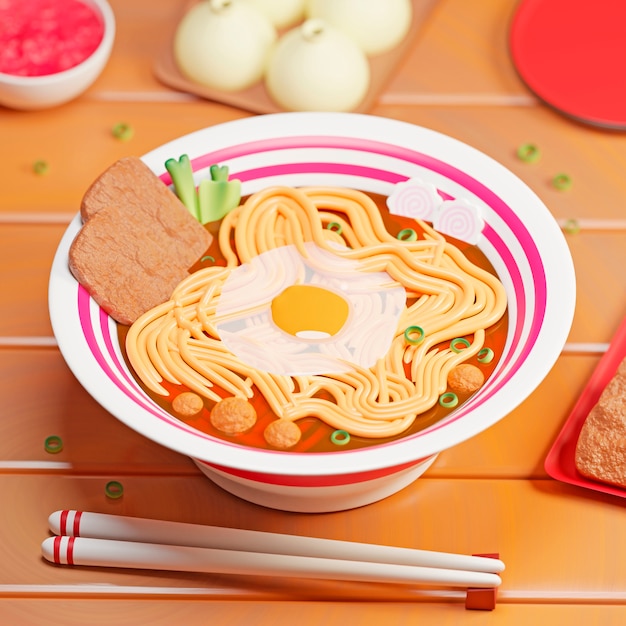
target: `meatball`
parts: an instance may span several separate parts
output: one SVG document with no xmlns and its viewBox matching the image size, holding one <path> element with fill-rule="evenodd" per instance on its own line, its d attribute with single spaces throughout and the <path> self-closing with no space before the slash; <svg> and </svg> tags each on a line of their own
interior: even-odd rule
<svg viewBox="0 0 626 626">
<path fill-rule="evenodd" d="M 287 449 L 294 446 L 300 440 L 301 434 L 300 428 L 292 421 L 285 419 L 279 419 L 270 423 L 264 430 L 264 436 L 267 443 L 274 447 L 282 449 Z"/>
<path fill-rule="evenodd" d="M 236 397 L 229 397 L 219 401 L 214 407 L 211 412 L 210 417 L 211 424 L 216 428 L 221 431 L 228 434 L 235 434 L 244 432 L 250 429 L 256 423 L 257 415 L 255 410 L 251 403 L 242 398 Z"/>
<path fill-rule="evenodd" d="M 473 393 L 483 385 L 485 378 L 483 372 L 475 365 L 463 363 L 453 368 L 450 372 L 447 379 L 448 385 L 453 392 L 465 394 Z"/>
<path fill-rule="evenodd" d="M 204 406 L 204 402 L 201 396 L 193 392 L 190 391 L 186 392 L 182 392 L 175 397 L 172 402 L 172 409 L 178 414 L 184 417 L 190 417 L 196 415 L 201 412 Z"/>
</svg>

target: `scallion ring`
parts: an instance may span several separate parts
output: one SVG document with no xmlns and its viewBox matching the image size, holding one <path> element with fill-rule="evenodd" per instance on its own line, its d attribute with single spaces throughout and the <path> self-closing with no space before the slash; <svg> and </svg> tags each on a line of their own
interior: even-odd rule
<svg viewBox="0 0 626 626">
<path fill-rule="evenodd" d="M 401 241 L 405 241 L 410 242 L 417 240 L 417 234 L 415 230 L 410 228 L 406 228 L 402 230 L 397 234 L 397 239 Z"/>
<path fill-rule="evenodd" d="M 347 431 L 343 430 L 336 430 L 331 434 L 330 439 L 333 444 L 342 446 L 347 444 L 350 440 L 350 435 Z"/>
<path fill-rule="evenodd" d="M 565 233 L 570 234 L 577 234 L 580 230 L 580 226 L 579 221 L 573 218 L 569 218 L 571 219 L 567 219 L 563 225 L 563 229 Z"/>
<path fill-rule="evenodd" d="M 539 149 L 535 144 L 531 143 L 525 143 L 520 146 L 517 151 L 517 155 L 519 159 L 525 162 L 530 163 L 536 162 L 541 158 L 541 153 Z"/>
<path fill-rule="evenodd" d="M 49 169 L 49 164 L 45 160 L 39 159 L 33 163 L 32 167 L 33 171 L 36 175 L 44 175 L 48 173 Z"/>
<path fill-rule="evenodd" d="M 486 364 L 491 363 L 495 355 L 493 350 L 489 347 L 485 347 L 478 352 L 477 357 L 477 361 L 481 363 Z"/>
<path fill-rule="evenodd" d="M 458 353 L 465 349 L 470 347 L 470 343 L 467 339 L 463 338 L 456 338 L 451 341 L 450 345 L 450 349 L 455 352 Z"/>
<path fill-rule="evenodd" d="M 212 263 L 215 263 L 215 259 L 213 256 L 209 255 L 205 255 L 199 260 L 202 262 L 208 261 Z"/>
<path fill-rule="evenodd" d="M 442 407 L 447 408 L 452 408 L 458 405 L 458 396 L 454 393 L 448 392 L 441 395 L 439 399 L 439 403 Z"/>
<path fill-rule="evenodd" d="M 417 325 L 413 325 L 406 328 L 404 333 L 404 337 L 407 343 L 415 345 L 420 343 L 424 338 L 425 334 L 423 328 Z"/>
<path fill-rule="evenodd" d="M 55 435 L 51 435 L 45 439 L 44 445 L 45 451 L 51 454 L 55 454 L 61 452 L 63 449 L 63 442 L 60 436 Z"/>
<path fill-rule="evenodd" d="M 115 138 L 123 141 L 127 141 L 132 138 L 134 134 L 134 130 L 130 124 L 121 122 L 114 125 L 112 129 L 112 133 Z"/>
<path fill-rule="evenodd" d="M 560 173 L 553 177 L 552 182 L 553 187 L 561 191 L 568 190 L 572 185 L 572 180 L 570 176 L 564 173 Z"/>
<path fill-rule="evenodd" d="M 107 483 L 105 487 L 105 492 L 106 496 L 112 499 L 118 499 L 123 496 L 124 489 L 122 483 L 116 480 L 112 480 Z"/>
<path fill-rule="evenodd" d="M 330 222 L 326 225 L 326 229 L 330 230 L 337 233 L 337 234 L 341 234 L 342 232 L 342 225 L 337 222 Z"/>
</svg>

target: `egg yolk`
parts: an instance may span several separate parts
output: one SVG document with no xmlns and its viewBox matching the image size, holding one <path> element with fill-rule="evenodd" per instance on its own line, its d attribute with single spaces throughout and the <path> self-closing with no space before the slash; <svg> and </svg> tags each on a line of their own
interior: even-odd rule
<svg viewBox="0 0 626 626">
<path fill-rule="evenodd" d="M 336 335 L 346 323 L 349 313 L 349 305 L 340 295 L 320 287 L 309 285 L 294 285 L 287 288 L 272 301 L 271 310 L 273 321 L 282 330 L 292 335 L 305 338 L 314 337 L 320 338 Z"/>
</svg>

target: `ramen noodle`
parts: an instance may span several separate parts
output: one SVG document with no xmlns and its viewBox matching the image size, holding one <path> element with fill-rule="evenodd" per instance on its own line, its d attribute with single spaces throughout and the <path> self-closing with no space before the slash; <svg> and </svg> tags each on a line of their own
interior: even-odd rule
<svg viewBox="0 0 626 626">
<path fill-rule="evenodd" d="M 144 314 L 132 325 L 125 340 L 128 359 L 142 383 L 155 394 L 169 395 L 165 382 L 183 386 L 215 403 L 227 395 L 250 399 L 260 392 L 277 419 L 292 422 L 313 415 L 333 428 L 362 438 L 394 437 L 406 431 L 420 414 L 433 407 L 447 388 L 447 377 L 454 367 L 477 355 L 484 346 L 486 329 L 498 322 L 506 312 L 506 296 L 502 284 L 493 274 L 475 264 L 427 223 L 415 220 L 421 236 L 394 237 L 387 230 L 377 205 L 368 194 L 351 189 L 271 187 L 255 193 L 222 220 L 217 240 L 226 265 L 201 268 L 180 283 L 168 301 Z"/>
</svg>

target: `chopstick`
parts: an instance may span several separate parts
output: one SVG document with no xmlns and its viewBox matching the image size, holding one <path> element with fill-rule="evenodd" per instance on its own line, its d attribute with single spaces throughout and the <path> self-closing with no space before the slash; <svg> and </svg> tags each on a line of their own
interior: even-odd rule
<svg viewBox="0 0 626 626">
<path fill-rule="evenodd" d="M 42 554 L 49 561 L 60 564 L 141 569 L 245 575 L 266 575 L 366 582 L 424 583 L 460 587 L 497 587 L 501 581 L 499 575 L 479 572 L 333 559 L 316 557 L 229 550 L 78 537 L 56 536 L 45 539 L 42 544 Z"/>
<path fill-rule="evenodd" d="M 495 588 L 502 582 L 497 573 L 504 570 L 504 562 L 491 558 L 378 545 L 166 521 L 67 510 L 54 512 L 49 518 L 49 529 L 58 536 L 46 538 L 42 545 L 43 556 L 49 561 L 61 564 L 237 574 L 300 576 L 310 578 L 378 582 L 428 583 L 450 586 Z"/>
<path fill-rule="evenodd" d="M 506 567 L 501 560 L 484 557 L 370 544 L 220 527 L 69 510 L 53 512 L 49 518 L 49 528 L 54 534 L 116 540 L 268 553 L 284 554 L 298 556 L 314 556 L 324 558 L 401 564 L 414 566 L 435 567 L 491 573 L 502 572 Z"/>
</svg>

